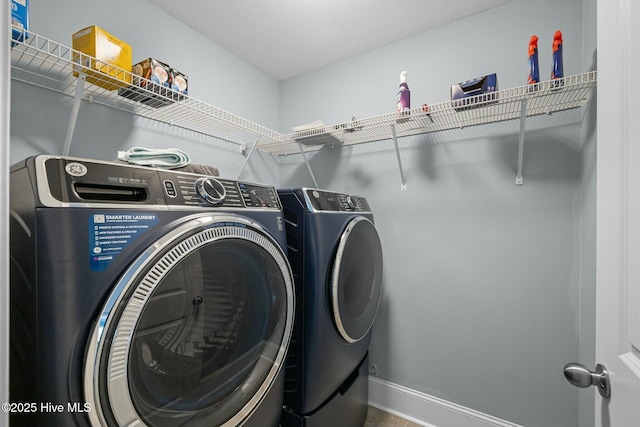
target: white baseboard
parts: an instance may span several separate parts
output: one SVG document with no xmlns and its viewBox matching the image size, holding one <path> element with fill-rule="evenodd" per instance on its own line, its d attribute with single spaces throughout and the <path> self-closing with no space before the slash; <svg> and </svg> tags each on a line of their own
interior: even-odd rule
<svg viewBox="0 0 640 427">
<path fill-rule="evenodd" d="M 518 425 L 442 399 L 383 380 L 373 377 L 369 377 L 369 404 L 372 406 L 426 427 L 523 427 Z"/>
</svg>

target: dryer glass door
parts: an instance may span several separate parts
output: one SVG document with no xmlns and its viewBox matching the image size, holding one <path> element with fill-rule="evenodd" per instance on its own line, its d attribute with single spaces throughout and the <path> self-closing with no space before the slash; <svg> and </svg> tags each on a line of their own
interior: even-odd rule
<svg viewBox="0 0 640 427">
<path fill-rule="evenodd" d="M 382 279 L 382 251 L 379 236 L 372 222 L 364 217 L 357 217 L 350 221 L 342 235 L 338 245 L 333 268 L 331 288 L 331 295 L 334 319 L 337 329 L 344 340 L 351 343 L 358 341 L 365 337 L 371 328 L 377 313 L 381 297 Z"/>
<path fill-rule="evenodd" d="M 95 347 L 93 365 L 86 364 L 89 394 L 98 406 L 99 420 L 95 420 L 96 425 L 199 426 L 239 426 L 253 411 L 270 388 L 280 368 L 290 336 L 293 299 L 291 273 L 283 253 L 267 233 L 234 220 L 210 224 L 194 223 L 166 238 L 140 257 L 125 275 L 105 307 L 101 321 L 105 324 L 94 332 Z"/>
</svg>

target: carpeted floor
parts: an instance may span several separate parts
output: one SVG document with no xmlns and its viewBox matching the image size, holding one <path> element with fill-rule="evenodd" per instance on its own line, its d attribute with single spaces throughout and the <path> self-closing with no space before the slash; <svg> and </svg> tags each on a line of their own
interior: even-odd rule
<svg viewBox="0 0 640 427">
<path fill-rule="evenodd" d="M 394 415 L 385 412 L 376 408 L 370 406 L 368 410 L 368 414 L 366 422 L 364 427 L 420 427 L 420 425 Z"/>
</svg>

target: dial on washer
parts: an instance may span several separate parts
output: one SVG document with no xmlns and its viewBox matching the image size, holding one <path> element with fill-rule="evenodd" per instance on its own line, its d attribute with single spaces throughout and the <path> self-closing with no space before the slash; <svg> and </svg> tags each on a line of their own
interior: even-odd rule
<svg viewBox="0 0 640 427">
<path fill-rule="evenodd" d="M 211 205 L 219 205 L 224 201 L 226 194 L 226 190 L 222 183 L 213 177 L 202 177 L 195 181 L 195 191 L 202 200 Z"/>
</svg>

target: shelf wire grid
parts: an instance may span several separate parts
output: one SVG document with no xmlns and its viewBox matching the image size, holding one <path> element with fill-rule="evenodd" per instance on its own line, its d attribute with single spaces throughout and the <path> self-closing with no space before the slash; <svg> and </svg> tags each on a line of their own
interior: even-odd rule
<svg viewBox="0 0 640 427">
<path fill-rule="evenodd" d="M 449 101 L 429 106 L 426 112 L 422 106 L 400 113 L 396 112 L 288 134 L 282 134 L 185 95 L 180 95 L 132 73 L 112 66 L 102 69 L 107 73 L 101 74 L 84 65 L 96 60 L 85 54 L 34 33 L 29 33 L 23 42 L 16 42 L 12 49 L 12 79 L 58 92 L 70 97 L 75 97 L 79 80 L 74 74 L 83 73 L 95 79 L 94 83 L 84 83 L 82 96 L 86 101 L 101 104 L 137 115 L 207 135 L 245 147 L 257 142 L 257 148 L 275 155 L 286 155 L 319 150 L 325 146 L 336 147 L 392 139 L 392 126 L 398 138 L 492 123 L 520 118 L 522 102 L 527 102 L 527 117 L 552 113 L 584 106 L 590 98 L 591 88 L 596 85 L 597 72 L 593 71 L 563 78 L 499 91 L 455 101 Z M 119 95 L 120 90 L 109 90 L 103 87 L 113 85 L 113 78 L 109 76 L 116 74 L 132 82 L 132 87 L 122 81 L 123 88 L 129 89 L 128 97 Z M 146 87 L 138 87 L 143 80 Z"/>
<path fill-rule="evenodd" d="M 424 111 L 422 106 L 400 113 L 391 113 L 363 119 L 356 119 L 335 125 L 321 127 L 284 135 L 284 140 L 277 143 L 261 142 L 258 147 L 277 155 L 285 155 L 318 150 L 325 146 L 336 147 L 392 139 L 392 126 L 395 127 L 397 138 L 487 124 L 521 118 L 522 102 L 527 102 L 526 116 L 530 117 L 583 107 L 590 100 L 591 90 L 597 83 L 597 70 L 570 76 L 561 79 L 542 82 L 534 85 L 526 85 L 471 97 L 461 100 L 449 101 L 429 106 Z"/>
<path fill-rule="evenodd" d="M 103 63 L 88 55 L 34 33 L 30 32 L 23 42 L 15 42 L 11 52 L 11 76 L 13 80 L 55 91 L 73 98 L 81 81 L 78 76 L 83 74 L 93 81 L 83 83 L 82 98 L 91 103 L 101 104 L 150 119 L 193 131 L 236 144 L 242 147 L 260 140 L 277 146 L 283 139 L 282 134 L 203 102 L 189 96 L 183 95 L 122 69 Z M 100 67 L 102 72 L 95 71 L 88 64 Z M 114 85 L 121 86 L 121 89 L 110 90 Z M 127 91 L 127 97 L 121 95 L 122 91 Z M 114 81 L 112 76 L 118 76 L 119 80 Z M 128 82 L 136 83 L 131 86 Z"/>
</svg>

